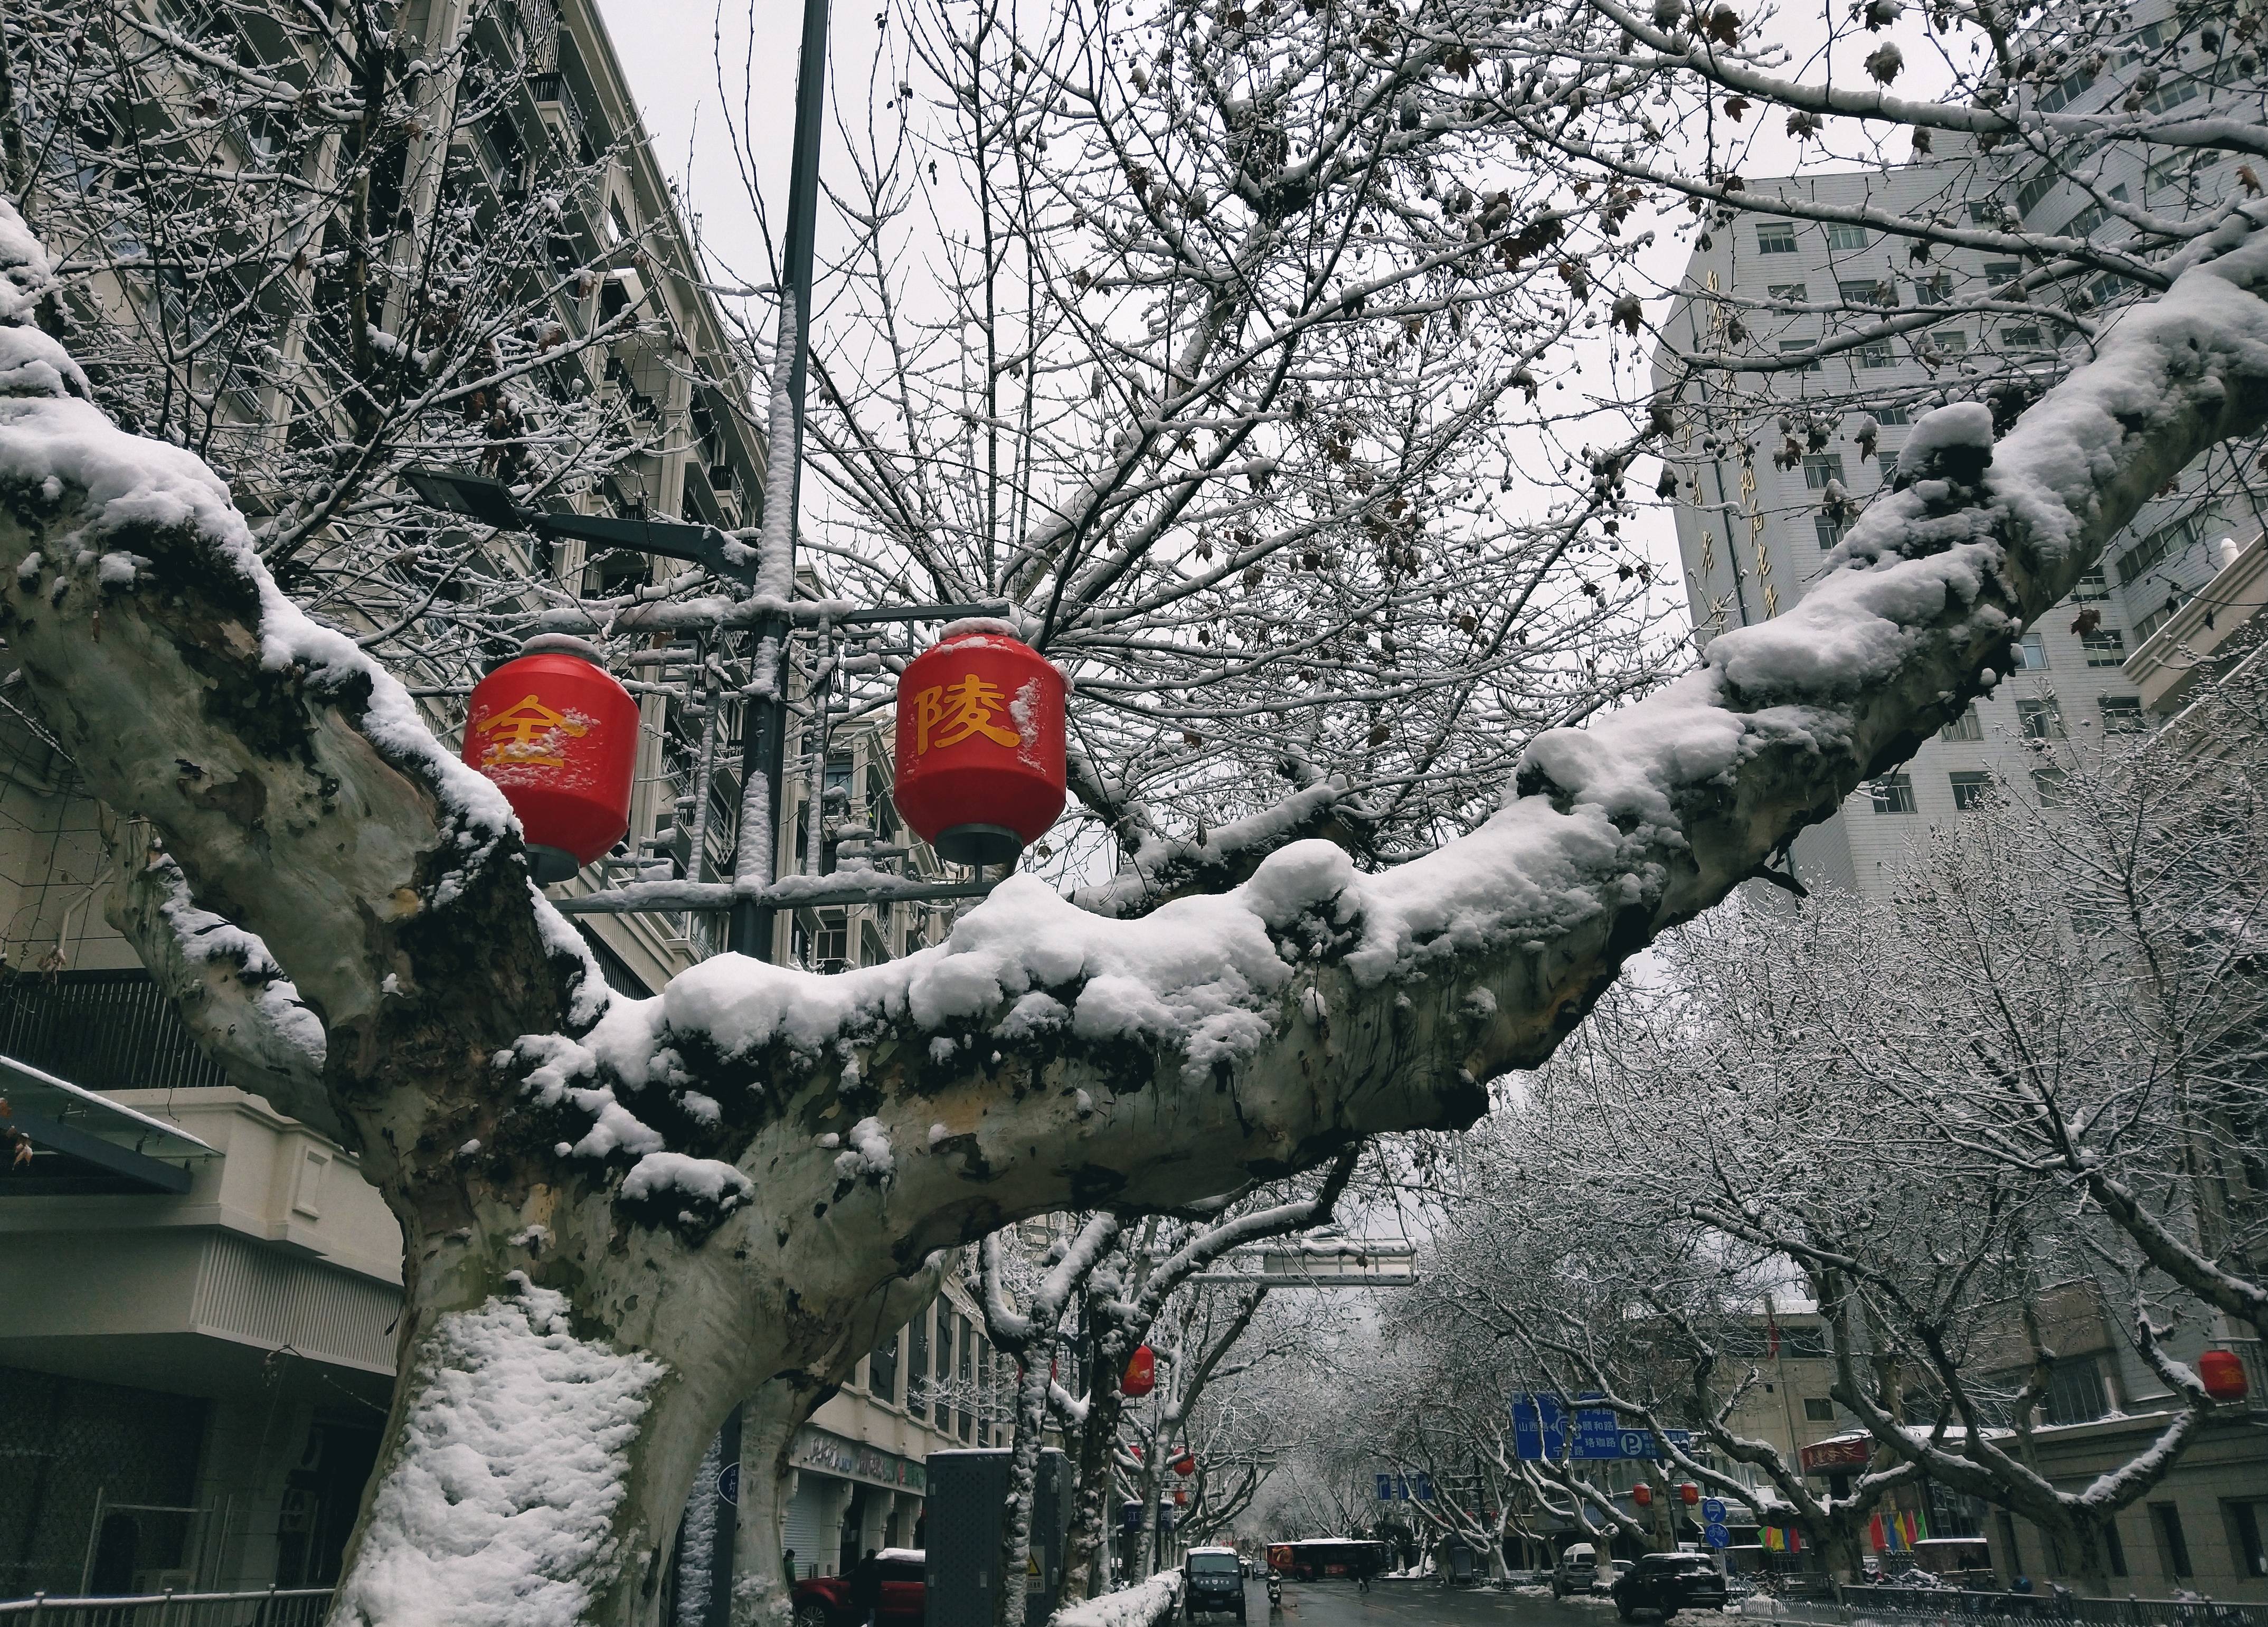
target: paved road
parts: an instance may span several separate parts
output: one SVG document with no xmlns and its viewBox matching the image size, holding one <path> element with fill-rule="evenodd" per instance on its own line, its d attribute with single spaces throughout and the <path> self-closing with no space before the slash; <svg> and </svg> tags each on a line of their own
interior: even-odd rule
<svg viewBox="0 0 2268 1627">
<path fill-rule="evenodd" d="M 1376 1581 L 1366 1594 L 1350 1581 L 1286 1582 L 1283 1607 L 1271 1621 L 1264 1584 L 1256 1579 L 1247 1586 L 1248 1627 L 1619 1627 L 1613 1607 L 1606 1599 L 1554 1601 L 1546 1589 L 1501 1591 L 1485 1587 L 1446 1588 L 1429 1581 Z M 1231 1627 L 1233 1616 L 1214 1616 L 1200 1618 L 1216 1627 Z"/>
</svg>

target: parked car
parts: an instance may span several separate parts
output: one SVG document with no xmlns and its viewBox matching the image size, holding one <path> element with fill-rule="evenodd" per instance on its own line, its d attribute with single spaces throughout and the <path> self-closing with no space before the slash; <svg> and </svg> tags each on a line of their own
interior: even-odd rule
<svg viewBox="0 0 2268 1627">
<path fill-rule="evenodd" d="M 1550 1584 L 1554 1598 L 1564 1598 L 1572 1594 L 1582 1594 L 1590 1592 L 1596 1574 L 1596 1550 L 1591 1543 L 1573 1543 L 1562 1552 L 1550 1574 Z"/>
<path fill-rule="evenodd" d="M 921 1627 L 924 1616 L 925 1551 L 920 1549 L 882 1549 L 876 1556 L 880 1572 L 877 1621 L 885 1627 Z M 847 1574 L 806 1578 L 792 1584 L 794 1627 L 861 1627 L 861 1615 L 852 1608 L 850 1594 L 851 1577 Z"/>
<path fill-rule="evenodd" d="M 1639 1611 L 1655 1611 L 1665 1622 L 1684 1609 L 1723 1609 L 1728 1597 L 1724 1576 L 1713 1559 L 1697 1553 L 1675 1552 L 1646 1554 L 1613 1583 L 1611 1590 L 1621 1619 L 1631 1622 Z"/>
<path fill-rule="evenodd" d="M 1614 1585 L 1620 1578 L 1633 1568 L 1633 1561 L 1621 1559 L 1609 1561 L 1609 1566 L 1599 1569 L 1594 1575 L 1591 1589 L 1594 1594 L 1610 1594 Z"/>
<path fill-rule="evenodd" d="M 1185 1599 L 1187 1617 L 1193 1621 L 1200 1613 L 1228 1613 L 1242 1623 L 1246 1616 L 1243 1565 L 1234 1550 L 1224 1547 L 1191 1549 L 1184 1555 Z"/>
</svg>

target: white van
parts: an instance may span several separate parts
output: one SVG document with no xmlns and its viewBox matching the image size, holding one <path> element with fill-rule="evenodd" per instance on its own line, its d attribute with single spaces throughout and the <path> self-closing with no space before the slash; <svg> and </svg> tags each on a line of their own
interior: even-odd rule
<svg viewBox="0 0 2268 1627">
<path fill-rule="evenodd" d="M 1571 1594 L 1587 1594 L 1591 1592 L 1596 1575 L 1596 1552 L 1593 1544 L 1579 1542 L 1569 1545 L 1562 1553 L 1551 1573 L 1551 1589 L 1555 1598 L 1564 1598 Z"/>
</svg>

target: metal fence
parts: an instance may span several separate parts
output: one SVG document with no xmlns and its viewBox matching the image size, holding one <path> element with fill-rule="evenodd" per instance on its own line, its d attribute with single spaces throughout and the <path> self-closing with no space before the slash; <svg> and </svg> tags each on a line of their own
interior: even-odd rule
<svg viewBox="0 0 2268 1627">
<path fill-rule="evenodd" d="M 1948 1588 L 1845 1587 L 1839 1589 L 1840 1602 L 1799 1601 L 1759 1596 L 1742 1602 L 1741 1614 L 1822 1627 L 1863 1627 L 1870 1621 L 1909 1624 L 1960 1623 L 1962 1627 L 2049 1627 L 2066 1622 L 2085 1627 L 2268 1627 L 2268 1609 L 2211 1601 L 2080 1598 L 2067 1593 L 2018 1594 Z"/>
<path fill-rule="evenodd" d="M 129 1596 L 55 1598 L 39 1593 L 27 1599 L 0 1602 L 0 1621 L 11 1627 L 320 1627 L 328 1616 L 335 1589 L 326 1587 L 227 1593 L 170 1593 Z"/>
<path fill-rule="evenodd" d="M 225 1085 L 227 1076 L 202 1052 L 173 1005 L 148 973 L 137 970 L 13 974 L 0 979 L 0 1052 L 92 1090 Z"/>
</svg>

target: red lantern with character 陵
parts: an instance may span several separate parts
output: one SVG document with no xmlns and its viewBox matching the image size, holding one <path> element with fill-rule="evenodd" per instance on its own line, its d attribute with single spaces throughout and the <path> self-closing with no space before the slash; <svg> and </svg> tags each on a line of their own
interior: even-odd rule
<svg viewBox="0 0 2268 1627">
<path fill-rule="evenodd" d="M 893 799 L 908 825 L 949 862 L 973 865 L 1007 865 L 1049 828 L 1061 812 L 1065 797 L 1064 680 L 1057 668 L 1016 637 L 1005 622 L 970 621 L 949 625 L 939 643 L 909 664 L 899 681 L 895 727 L 896 769 Z"/>
</svg>

